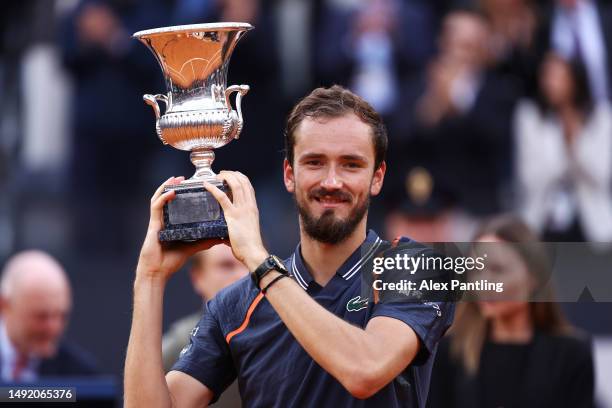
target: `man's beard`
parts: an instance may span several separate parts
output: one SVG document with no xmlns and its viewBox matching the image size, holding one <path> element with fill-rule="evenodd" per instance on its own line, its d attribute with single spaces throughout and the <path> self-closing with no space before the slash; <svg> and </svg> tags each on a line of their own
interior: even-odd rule
<svg viewBox="0 0 612 408">
<path fill-rule="evenodd" d="M 317 241 L 328 244 L 337 244 L 342 242 L 348 238 L 355 230 L 357 226 L 362 220 L 367 212 L 369 206 L 370 196 L 353 208 L 346 219 L 340 219 L 335 216 L 333 209 L 328 209 L 324 211 L 320 217 L 316 218 L 309 212 L 305 205 L 302 206 L 294 193 L 294 199 L 300 216 L 303 229 L 308 236 Z M 330 191 L 320 188 L 308 194 L 308 199 L 313 199 L 326 196 L 350 202 L 352 197 L 349 194 L 342 191 Z"/>
</svg>

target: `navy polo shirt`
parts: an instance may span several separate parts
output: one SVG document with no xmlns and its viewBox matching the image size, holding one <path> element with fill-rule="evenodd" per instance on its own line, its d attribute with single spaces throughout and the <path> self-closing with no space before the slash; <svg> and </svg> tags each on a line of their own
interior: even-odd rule
<svg viewBox="0 0 612 408">
<path fill-rule="evenodd" d="M 206 385 L 214 394 L 213 402 L 237 377 L 243 405 L 247 407 L 424 407 L 427 397 L 431 369 L 438 341 L 453 321 L 454 304 L 445 302 L 367 302 L 362 297 L 362 272 L 378 251 L 389 243 L 381 239 L 371 230 L 363 245 L 354 252 L 339 269 L 325 287 L 321 287 L 313 279 L 304 264 L 299 244 L 294 254 L 284 262 L 292 277 L 313 299 L 330 312 L 352 324 L 365 328 L 369 320 L 377 316 L 386 316 L 400 320 L 410 326 L 418 336 L 421 346 L 417 357 L 401 374 L 372 397 L 362 400 L 353 397 L 339 382 L 316 363 L 293 337 L 273 308 L 248 277 L 241 280 L 219 292 L 212 300 L 208 301 L 202 318 L 192 332 L 190 341 L 172 369 L 186 373 Z M 355 359 L 359 362 L 360 356 L 356 354 Z"/>
</svg>

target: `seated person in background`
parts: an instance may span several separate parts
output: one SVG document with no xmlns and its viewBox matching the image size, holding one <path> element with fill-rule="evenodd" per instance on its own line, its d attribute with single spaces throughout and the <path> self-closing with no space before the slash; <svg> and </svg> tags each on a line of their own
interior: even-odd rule
<svg viewBox="0 0 612 408">
<path fill-rule="evenodd" d="M 549 301 L 554 297 L 550 286 L 544 286 L 551 270 L 544 247 L 524 223 L 512 217 L 499 217 L 482 226 L 475 236 L 476 246 L 486 246 L 487 259 L 485 269 L 470 277 L 475 280 L 486 278 L 490 281 L 504 282 L 504 290 L 500 296 L 477 292 L 476 301 L 461 302 L 456 321 L 448 337 L 441 342 L 437 358 L 434 364 L 428 408 L 467 407 L 471 408 L 520 407 L 567 407 L 578 408 L 594 406 L 594 370 L 590 344 L 581 338 L 565 319 L 556 303 Z"/>
<path fill-rule="evenodd" d="M 230 247 L 223 245 L 216 245 L 208 250 L 199 252 L 193 257 L 190 272 L 190 276 L 195 292 L 205 301 L 210 300 L 217 292 L 248 274 L 248 269 L 239 261 L 233 255 Z M 189 342 L 191 332 L 202 316 L 203 310 L 200 310 L 173 323 L 169 330 L 162 338 L 162 348 L 164 368 L 167 373 L 177 360 L 181 351 Z"/>
<path fill-rule="evenodd" d="M 94 375 L 97 371 L 92 357 L 74 346 L 61 340 L 67 323 L 71 308 L 71 291 L 70 284 L 63 268 L 56 260 L 44 252 L 31 250 L 16 254 L 7 262 L 2 272 L 0 283 L 0 382 L 33 382 L 43 377 L 52 377 Z"/>
</svg>

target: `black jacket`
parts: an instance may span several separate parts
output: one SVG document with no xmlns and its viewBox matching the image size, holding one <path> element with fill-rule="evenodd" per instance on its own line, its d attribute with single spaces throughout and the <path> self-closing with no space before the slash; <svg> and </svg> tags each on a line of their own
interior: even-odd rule
<svg viewBox="0 0 612 408">
<path fill-rule="evenodd" d="M 522 385 L 516 390 L 520 408 L 535 407 L 539 408 L 554 407 L 590 408 L 594 406 L 594 371 L 590 343 L 576 337 L 550 335 L 542 333 L 536 333 L 529 348 L 524 378 L 520 381 Z M 441 342 L 433 370 L 428 403 L 428 408 L 483 408 L 481 402 L 483 386 L 478 374 L 468 375 L 460 362 L 451 357 L 449 353 L 449 338 Z"/>
<path fill-rule="evenodd" d="M 74 345 L 67 343 L 61 343 L 54 358 L 47 359 L 42 361 L 39 368 L 39 377 L 72 377 L 96 375 L 100 374 L 96 364 L 92 356 L 88 353 Z"/>
<path fill-rule="evenodd" d="M 38 368 L 38 373 L 39 379 L 63 377 L 72 377 L 91 376 L 100 374 L 93 357 L 83 350 L 76 346 L 66 342 L 62 342 L 59 346 L 56 355 L 51 358 L 42 360 Z"/>
</svg>

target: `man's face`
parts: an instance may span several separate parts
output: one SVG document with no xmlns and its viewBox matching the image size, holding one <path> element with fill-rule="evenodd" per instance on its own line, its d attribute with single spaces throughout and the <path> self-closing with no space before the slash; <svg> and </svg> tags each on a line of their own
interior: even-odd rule
<svg viewBox="0 0 612 408">
<path fill-rule="evenodd" d="M 55 288 L 49 287 L 24 288 L 7 300 L 3 300 L 3 311 L 2 316 L 5 322 L 9 337 L 16 348 L 21 352 L 35 355 L 42 358 L 52 357 L 55 353 L 60 339 L 65 329 L 71 307 L 69 289 L 64 286 Z"/>
<path fill-rule="evenodd" d="M 305 119 L 295 130 L 294 159 L 293 166 L 285 160 L 284 169 L 284 179 L 287 190 L 294 194 L 300 217 L 301 226 L 308 235 L 317 241 L 334 244 L 345 240 L 365 218 L 371 195 L 377 195 L 381 190 L 386 167 L 384 163 L 374 171 L 375 154 L 371 127 L 352 113 L 336 118 Z"/>
<path fill-rule="evenodd" d="M 235 258 L 230 247 L 223 245 L 216 245 L 205 251 L 197 256 L 203 256 L 199 267 L 194 267 L 191 272 L 192 282 L 199 295 L 206 299 L 211 299 L 217 292 L 241 278 L 247 275 L 249 271 L 242 263 Z"/>
<path fill-rule="evenodd" d="M 486 41 L 488 33 L 488 28 L 479 17 L 463 13 L 455 13 L 446 18 L 443 27 L 440 46 L 442 55 L 446 60 L 456 64 L 465 64 L 474 68 L 480 67 L 486 61 L 486 50 L 483 45 Z"/>
</svg>

